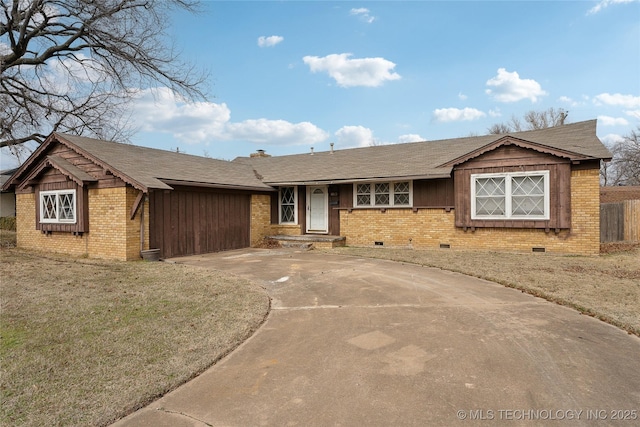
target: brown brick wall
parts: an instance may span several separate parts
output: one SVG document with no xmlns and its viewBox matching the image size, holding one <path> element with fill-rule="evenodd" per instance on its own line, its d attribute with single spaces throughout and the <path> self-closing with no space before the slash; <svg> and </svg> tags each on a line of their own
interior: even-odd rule
<svg viewBox="0 0 640 427">
<path fill-rule="evenodd" d="M 56 232 L 46 235 L 35 229 L 35 210 L 37 206 L 34 194 L 17 194 L 17 230 L 18 248 L 45 250 L 77 256 L 121 260 L 135 260 L 140 259 L 140 220 L 141 210 L 139 209 L 133 220 L 129 219 L 130 212 L 138 192 L 130 187 L 117 187 L 119 188 L 89 189 L 89 231 L 81 236 L 75 236 L 70 233 Z M 145 202 L 145 248 L 148 249 L 149 224 L 148 217 L 148 202 Z"/>
<path fill-rule="evenodd" d="M 356 246 L 373 246 L 376 241 L 383 242 L 386 247 L 439 248 L 441 244 L 447 244 L 454 248 L 531 252 L 533 247 L 542 247 L 548 252 L 593 255 L 599 253 L 599 170 L 572 171 L 571 177 L 572 197 L 572 228 L 558 233 L 535 229 L 479 228 L 473 231 L 456 228 L 454 211 L 447 212 L 442 209 L 419 209 L 416 213 L 411 209 L 387 209 L 385 213 L 378 209 L 353 210 L 350 214 L 347 210 L 341 211 L 341 235 L 347 237 L 347 245 Z"/>
</svg>

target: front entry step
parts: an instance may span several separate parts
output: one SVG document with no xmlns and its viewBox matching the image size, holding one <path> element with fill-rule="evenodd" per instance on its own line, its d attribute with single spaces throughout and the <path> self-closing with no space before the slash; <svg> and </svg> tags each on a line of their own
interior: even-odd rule
<svg viewBox="0 0 640 427">
<path fill-rule="evenodd" d="M 318 235 L 276 235 L 272 236 L 268 236 L 266 240 L 279 243 L 283 247 L 290 247 L 309 248 L 313 247 L 326 249 L 345 246 L 346 242 L 346 237 L 342 236 Z"/>
</svg>

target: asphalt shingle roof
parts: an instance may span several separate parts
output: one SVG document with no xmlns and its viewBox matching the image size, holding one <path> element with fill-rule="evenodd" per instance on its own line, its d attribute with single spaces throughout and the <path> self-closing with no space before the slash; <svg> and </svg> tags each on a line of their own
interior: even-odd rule
<svg viewBox="0 0 640 427">
<path fill-rule="evenodd" d="M 74 147 L 84 155 L 107 168 L 115 175 L 141 190 L 156 189 L 172 189 L 171 185 L 181 184 L 268 191 L 273 189 L 270 185 L 322 182 L 344 182 L 361 180 L 438 178 L 450 176 L 453 162 L 509 136 L 516 139 L 562 151 L 563 155 L 573 160 L 596 159 L 610 159 L 611 155 L 596 135 L 596 119 L 551 128 L 500 135 L 491 135 L 340 150 L 274 157 L 240 157 L 231 162 L 66 134 L 56 133 L 52 137 Z M 82 175 L 78 169 L 63 159 L 55 157 L 49 159 L 76 176 Z M 35 158 L 30 158 L 19 170 L 23 170 Z"/>
<path fill-rule="evenodd" d="M 267 157 L 238 158 L 233 162 L 252 165 L 265 183 L 272 184 L 337 181 L 362 180 L 383 178 L 388 179 L 404 177 L 436 178 L 450 176 L 451 167 L 442 165 L 479 149 L 508 136 L 572 153 L 578 158 L 608 159 L 612 156 L 596 135 L 596 120 L 592 120 L 544 129 L 499 135 L 489 135 L 452 139 L 339 150 L 332 152 L 319 152 L 295 155 Z"/>
<path fill-rule="evenodd" d="M 170 189 L 171 187 L 162 181 L 181 181 L 186 185 L 190 183 L 207 184 L 224 187 L 268 190 L 272 189 L 257 178 L 251 166 L 238 164 L 226 161 L 131 145 L 65 134 L 55 134 L 59 139 L 68 141 L 86 153 L 112 168 L 116 175 L 123 175 L 148 189 Z"/>
</svg>

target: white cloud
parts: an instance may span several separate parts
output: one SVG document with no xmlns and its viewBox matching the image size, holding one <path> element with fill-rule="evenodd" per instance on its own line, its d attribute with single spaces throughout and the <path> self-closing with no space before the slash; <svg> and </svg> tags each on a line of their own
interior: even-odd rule
<svg viewBox="0 0 640 427">
<path fill-rule="evenodd" d="M 599 104 L 599 103 L 608 105 L 617 106 L 622 106 L 626 108 L 636 108 L 640 107 L 640 96 L 626 95 L 621 94 L 617 93 L 615 94 L 603 93 L 594 97 L 594 103 Z"/>
<path fill-rule="evenodd" d="M 272 47 L 280 43 L 284 40 L 284 37 L 280 36 L 273 35 L 268 37 L 264 36 L 259 37 L 257 42 L 259 47 Z"/>
<path fill-rule="evenodd" d="M 595 14 L 599 12 L 610 5 L 615 4 L 620 4 L 631 3 L 639 0 L 601 0 L 598 4 L 590 9 L 587 13 L 587 15 Z"/>
<path fill-rule="evenodd" d="M 489 114 L 490 117 L 500 117 L 502 116 L 501 112 L 499 108 L 494 109 L 496 110 L 490 109 L 488 114 Z"/>
<path fill-rule="evenodd" d="M 331 54 L 325 57 L 307 56 L 303 58 L 304 63 L 307 64 L 312 72 L 327 72 L 337 83 L 340 87 L 350 87 L 357 86 L 376 87 L 382 85 L 385 81 L 392 80 L 397 80 L 402 77 L 398 74 L 392 71 L 396 64 L 383 58 L 372 58 L 348 59 L 353 54 L 347 53 L 341 54 Z"/>
<path fill-rule="evenodd" d="M 640 109 L 636 110 L 626 110 L 625 113 L 626 114 L 639 120 L 640 120 Z"/>
<path fill-rule="evenodd" d="M 568 104 L 571 106 L 577 106 L 578 104 L 576 101 L 569 97 L 565 96 L 561 96 L 558 100 L 560 102 Z"/>
<path fill-rule="evenodd" d="M 292 123 L 282 120 L 270 120 L 262 118 L 260 119 L 252 119 L 237 123 L 228 123 L 226 129 L 232 139 L 240 139 L 262 144 L 283 145 L 302 145 L 313 144 L 324 141 L 328 138 L 328 134 L 324 131 L 309 122 Z"/>
<path fill-rule="evenodd" d="M 467 100 L 468 96 L 464 94 L 461 93 L 461 91 L 458 95 L 458 97 L 459 99 L 465 101 L 463 100 Z"/>
<path fill-rule="evenodd" d="M 335 132 L 339 147 L 342 148 L 367 147 L 375 144 L 376 142 L 373 137 L 373 132 L 369 129 L 362 126 L 344 126 Z"/>
<path fill-rule="evenodd" d="M 598 123 L 603 126 L 625 126 L 629 124 L 627 120 L 623 118 L 616 118 L 608 116 L 598 116 L 597 119 L 598 119 Z"/>
<path fill-rule="evenodd" d="M 402 143 L 419 142 L 421 142 L 427 140 L 418 134 L 405 134 L 407 135 L 402 135 L 398 137 L 398 143 Z"/>
<path fill-rule="evenodd" d="M 445 108 L 434 110 L 433 115 L 436 121 L 440 122 L 463 121 L 469 121 L 478 119 L 482 117 L 486 116 L 486 113 L 476 109 L 472 108 L 456 109 L 458 108 Z"/>
<path fill-rule="evenodd" d="M 79 94 L 91 86 L 105 84 L 110 82 L 108 74 L 105 74 L 101 65 L 91 58 L 82 53 L 76 53 L 75 59 L 67 58 L 56 58 L 46 63 L 46 72 L 43 77 L 32 82 L 32 87 L 37 90 L 41 88 L 52 93 L 60 93 Z"/>
<path fill-rule="evenodd" d="M 318 143 L 329 138 L 326 132 L 309 122 L 291 123 L 284 120 L 253 119 L 235 123 L 230 121 L 231 113 L 227 105 L 208 102 L 187 103 L 168 88 L 160 88 L 139 91 L 132 114 L 135 122 L 140 124 L 141 131 L 166 133 L 187 144 L 194 144 L 212 141 L 242 140 L 264 144 L 296 145 Z"/>
<path fill-rule="evenodd" d="M 608 134 L 600 138 L 602 142 L 606 144 L 607 146 L 611 146 L 615 144 L 616 143 L 624 141 L 624 137 L 618 134 Z"/>
<path fill-rule="evenodd" d="M 496 75 L 485 83 L 493 89 L 486 89 L 485 92 L 499 102 L 515 102 L 524 99 L 529 99 L 533 102 L 537 102 L 538 98 L 547 94 L 541 87 L 539 83 L 531 79 L 520 79 L 518 72 L 509 72 L 504 68 L 499 68 Z"/>
<path fill-rule="evenodd" d="M 350 11 L 350 15 L 354 15 L 359 17 L 364 21 L 368 23 L 372 23 L 374 22 L 376 18 L 370 15 L 370 13 L 369 9 L 365 8 L 352 8 Z"/>
<path fill-rule="evenodd" d="M 225 133 L 225 126 L 230 119 L 230 111 L 225 103 L 219 104 L 208 102 L 187 103 L 167 87 L 154 89 L 146 89 L 138 93 L 133 112 L 134 122 L 140 124 L 141 130 L 149 132 L 158 132 L 171 134 L 182 142 L 194 144 L 204 142 L 211 139 L 221 139 Z"/>
</svg>

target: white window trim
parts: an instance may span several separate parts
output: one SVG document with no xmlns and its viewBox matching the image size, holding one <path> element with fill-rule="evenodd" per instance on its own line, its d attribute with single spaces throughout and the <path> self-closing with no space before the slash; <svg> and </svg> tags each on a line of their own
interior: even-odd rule
<svg viewBox="0 0 640 427">
<path fill-rule="evenodd" d="M 550 194 L 549 171 L 532 171 L 529 172 L 495 173 L 479 174 L 471 174 L 471 220 L 477 219 L 480 220 L 486 219 L 495 220 L 550 220 Z M 522 177 L 525 176 L 544 176 L 544 215 L 512 215 L 512 178 Z M 476 215 L 476 178 L 505 178 L 505 215 Z"/>
<path fill-rule="evenodd" d="M 279 224 L 288 225 L 298 225 L 298 186 L 284 186 L 279 188 L 278 195 L 278 220 Z M 293 188 L 294 194 L 294 222 L 282 222 L 282 188 L 289 188 Z"/>
<path fill-rule="evenodd" d="M 39 195 L 40 213 L 40 223 L 57 224 L 75 224 L 77 221 L 77 195 L 75 189 L 68 189 L 66 190 L 40 191 Z M 68 194 L 73 194 L 73 219 L 59 219 L 60 200 L 60 196 Z M 56 195 L 56 218 L 44 218 L 44 196 L 49 195 Z"/>
<path fill-rule="evenodd" d="M 353 204 L 354 208 L 365 208 L 369 207 L 380 208 L 409 208 L 413 207 L 413 180 L 398 180 L 396 181 L 385 181 L 363 182 L 358 182 L 353 184 Z M 394 184 L 408 181 L 409 187 L 409 204 L 404 205 L 394 205 Z M 389 199 L 390 203 L 385 205 L 375 204 L 375 184 L 389 184 Z M 370 205 L 357 204 L 357 199 L 358 195 L 357 190 L 357 186 L 360 184 L 370 184 Z"/>
</svg>

